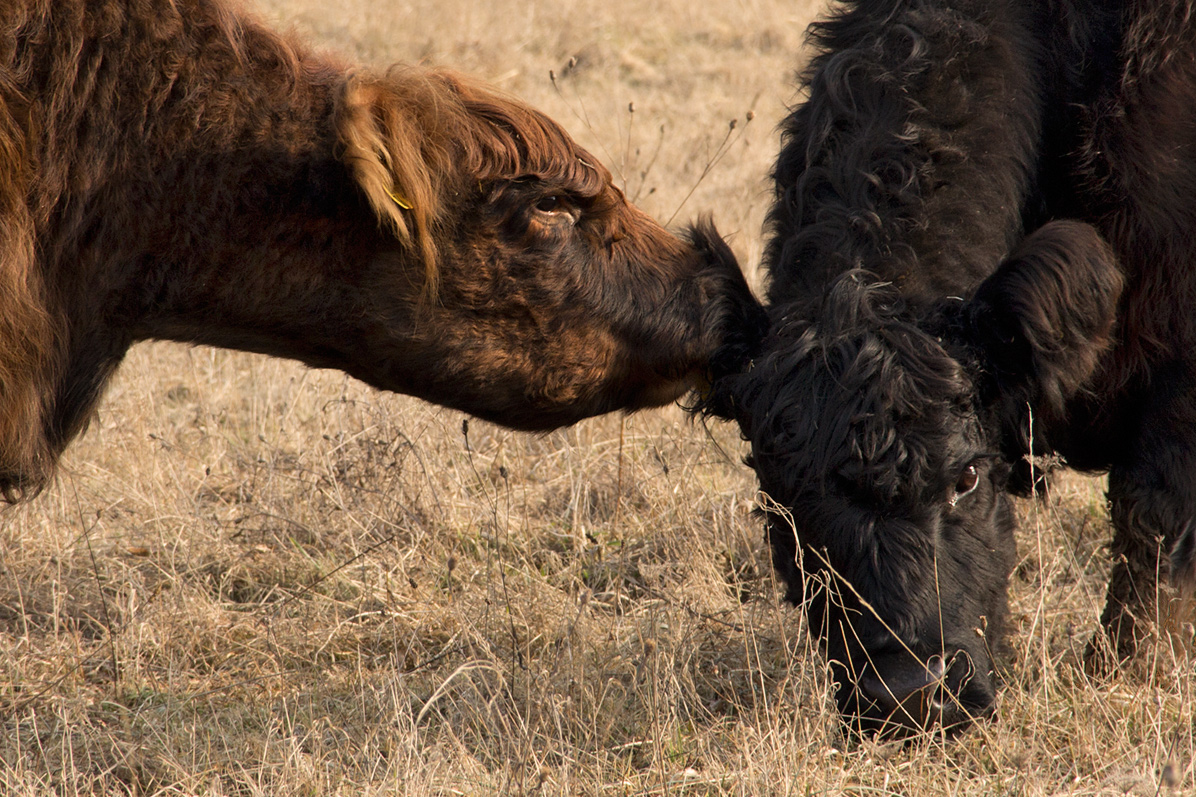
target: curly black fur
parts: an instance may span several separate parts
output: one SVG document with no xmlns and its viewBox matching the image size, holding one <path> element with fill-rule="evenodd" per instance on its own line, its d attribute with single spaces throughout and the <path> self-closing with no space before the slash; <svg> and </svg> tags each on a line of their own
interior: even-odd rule
<svg viewBox="0 0 1196 797">
<path fill-rule="evenodd" d="M 995 689 L 992 654 L 1006 610 L 1006 581 L 1016 554 L 1008 492 L 1030 485 L 1028 455 L 1053 454 L 1079 469 L 1109 471 L 1116 565 L 1104 620 L 1119 655 L 1128 655 L 1148 631 L 1158 575 L 1196 584 L 1196 274 L 1189 249 L 1196 222 L 1196 5 L 1186 0 L 1057 0 L 1033 5 L 1009 0 L 859 0 L 842 4 L 810 31 L 817 53 L 801 77 L 807 97 L 784 122 L 767 247 L 771 331 L 749 367 L 715 383 L 709 404 L 741 424 L 764 493 L 769 538 L 791 602 L 803 604 L 841 676 L 840 707 L 865 724 L 954 725 L 988 709 Z"/>
</svg>

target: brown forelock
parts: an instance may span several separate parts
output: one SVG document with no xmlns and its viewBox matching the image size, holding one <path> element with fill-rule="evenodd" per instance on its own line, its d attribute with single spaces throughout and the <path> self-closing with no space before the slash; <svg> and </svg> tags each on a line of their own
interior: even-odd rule
<svg viewBox="0 0 1196 797">
<path fill-rule="evenodd" d="M 361 73 L 348 77 L 338 112 L 338 129 L 344 157 L 378 217 L 406 246 L 417 246 L 424 261 L 427 293 L 434 296 L 442 241 L 454 226 L 453 207 L 462 197 L 482 195 L 498 182 L 528 178 L 538 179 L 586 203 L 623 203 L 622 196 L 612 187 L 610 173 L 549 117 L 481 82 L 453 72 L 396 65 L 383 77 Z M 400 207 L 395 195 L 411 208 Z"/>
<path fill-rule="evenodd" d="M 518 100 L 480 82 L 449 71 L 437 71 L 433 75 L 460 98 L 465 117 L 454 121 L 460 125 L 457 131 L 463 146 L 464 165 L 470 177 L 484 182 L 532 177 L 556 185 L 582 199 L 598 199 L 611 184 L 611 175 L 599 161 L 583 149 L 552 119 Z"/>
</svg>

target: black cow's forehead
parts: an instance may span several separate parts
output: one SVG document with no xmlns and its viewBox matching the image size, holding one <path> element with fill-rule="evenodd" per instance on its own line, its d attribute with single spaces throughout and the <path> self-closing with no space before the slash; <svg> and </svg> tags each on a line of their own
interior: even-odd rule
<svg viewBox="0 0 1196 797">
<path fill-rule="evenodd" d="M 978 425 L 971 409 L 972 387 L 958 362 L 931 336 L 904 319 L 894 318 L 878 328 L 828 331 L 819 323 L 792 324 L 774 338 L 768 351 L 757 360 L 743 403 L 749 414 L 754 463 L 763 481 L 777 480 L 791 499 L 799 493 L 856 492 L 872 495 L 878 500 L 920 500 L 952 478 L 950 473 L 980 445 Z"/>
</svg>

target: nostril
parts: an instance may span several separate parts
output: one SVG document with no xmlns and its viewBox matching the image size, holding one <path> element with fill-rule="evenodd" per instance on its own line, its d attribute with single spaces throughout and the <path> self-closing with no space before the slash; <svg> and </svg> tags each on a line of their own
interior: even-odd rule
<svg viewBox="0 0 1196 797">
<path fill-rule="evenodd" d="M 984 713 L 992 702 L 993 694 L 987 680 L 978 671 L 972 656 L 964 649 L 929 656 L 923 662 L 907 653 L 873 656 L 862 673 L 852 680 L 852 685 L 841 697 L 845 717 L 854 717 L 862 728 L 871 727 L 883 734 L 903 735 L 911 731 L 928 729 L 936 725 L 952 731 L 962 728 Z"/>
<path fill-rule="evenodd" d="M 907 726 L 924 727 L 953 715 L 958 700 L 953 691 L 955 678 L 958 655 L 954 655 L 949 659 L 942 655 L 932 655 L 923 662 L 906 655 L 899 657 L 885 657 L 874 659 L 871 666 L 859 678 L 856 685 L 865 705 L 864 712 L 874 716 L 883 715 L 887 721 Z"/>
<path fill-rule="evenodd" d="M 942 677 L 945 683 L 955 693 L 961 693 L 976 674 L 976 668 L 972 658 L 966 650 L 958 650 L 951 658 Z"/>
</svg>

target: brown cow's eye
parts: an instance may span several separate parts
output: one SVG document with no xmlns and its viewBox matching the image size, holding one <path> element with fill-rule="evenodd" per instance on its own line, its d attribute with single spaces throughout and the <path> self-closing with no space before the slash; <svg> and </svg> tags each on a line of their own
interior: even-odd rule
<svg viewBox="0 0 1196 797">
<path fill-rule="evenodd" d="M 568 195 L 558 194 L 549 194 L 541 197 L 534 203 L 534 214 L 539 214 L 541 220 L 555 227 L 563 225 L 574 225 L 579 221 L 581 213 L 578 206 Z"/>
<path fill-rule="evenodd" d="M 973 463 L 968 465 L 958 478 L 954 490 L 954 494 L 950 502 L 953 507 L 958 500 L 970 493 L 977 487 L 979 479 L 979 473 L 976 465 Z"/>
</svg>

